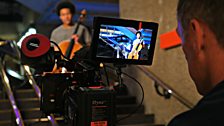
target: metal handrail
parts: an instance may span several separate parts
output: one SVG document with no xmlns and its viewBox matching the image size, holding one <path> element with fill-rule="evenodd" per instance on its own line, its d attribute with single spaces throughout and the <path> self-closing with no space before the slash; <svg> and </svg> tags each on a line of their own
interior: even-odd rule
<svg viewBox="0 0 224 126">
<path fill-rule="evenodd" d="M 41 92 L 39 87 L 34 79 L 30 70 L 30 67 L 26 65 L 23 65 L 23 67 L 25 71 L 25 72 L 30 84 L 31 84 L 35 92 L 39 99 L 40 101 L 41 97 Z M 56 120 L 55 119 L 53 114 L 51 114 L 46 118 L 48 118 L 52 125 L 53 126 L 58 126 L 58 124 Z"/>
<path fill-rule="evenodd" d="M 19 126 L 24 126 L 24 122 L 19 109 L 18 108 L 16 104 L 15 98 L 10 85 L 9 80 L 4 69 L 3 63 L 3 59 L 1 57 L 0 60 L 0 74 L 2 78 L 2 82 L 5 88 L 5 90 L 7 94 L 10 101 L 10 103 L 11 105 L 16 118 L 16 124 Z"/>
<path fill-rule="evenodd" d="M 34 78 L 30 70 L 30 67 L 26 65 L 22 65 L 23 68 L 27 77 L 29 82 L 33 88 L 35 92 L 35 93 L 38 97 L 40 101 L 41 98 L 41 91 Z M 55 118 L 53 114 L 49 114 L 51 115 L 47 116 L 48 120 L 51 122 L 52 126 L 58 126 L 58 124 L 56 120 L 55 119 Z M 18 57 L 21 61 L 21 57 L 20 52 L 18 47 L 15 43 L 11 43 L 13 44 L 13 47 L 18 55 Z"/>
<path fill-rule="evenodd" d="M 155 84 L 157 84 L 162 87 L 162 88 L 166 90 L 175 98 L 181 103 L 190 109 L 193 108 L 194 104 L 193 104 L 181 95 L 176 91 L 169 86 L 167 85 L 169 84 L 167 84 L 160 79 L 152 72 L 146 68 L 142 66 L 136 66 L 138 69 L 142 71 L 145 75 L 151 79 L 157 83 Z"/>
</svg>

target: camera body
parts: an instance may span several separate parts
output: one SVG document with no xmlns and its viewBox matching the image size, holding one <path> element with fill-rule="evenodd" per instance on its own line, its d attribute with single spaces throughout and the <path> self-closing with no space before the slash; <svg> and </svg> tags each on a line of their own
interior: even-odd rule
<svg viewBox="0 0 224 126">
<path fill-rule="evenodd" d="M 41 95 L 42 93 L 41 102 L 41 111 L 47 114 L 56 113 L 63 115 L 73 126 L 97 125 L 101 124 L 107 126 L 114 126 L 116 118 L 115 103 L 115 92 L 103 86 L 99 86 L 99 84 L 91 84 L 96 86 L 92 86 L 82 85 L 85 87 L 75 86 L 78 83 L 74 82 L 74 75 L 71 73 L 67 73 L 65 74 L 47 74 L 39 79 L 39 81 L 41 84 Z M 79 76 L 81 75 L 76 75 Z"/>
<path fill-rule="evenodd" d="M 69 103 L 67 108 L 70 109 L 67 111 L 71 114 L 75 113 L 73 114 L 75 115 L 73 120 L 73 124 L 77 126 L 100 126 L 98 125 L 105 126 L 115 126 L 116 119 L 115 104 L 115 93 L 114 91 L 104 87 L 80 87 L 77 89 L 73 91 L 72 90 L 68 99 L 75 100 L 72 102 L 73 101 L 68 101 Z M 72 117 L 72 114 L 68 116 Z M 73 102 L 74 103 L 76 104 L 74 106 Z M 69 110 L 73 111 L 69 112 Z"/>
<path fill-rule="evenodd" d="M 63 67 L 72 72 L 64 73 L 51 73 L 41 76 L 39 81 L 41 86 L 42 93 L 41 100 L 41 109 L 45 114 L 56 113 L 63 114 L 65 118 L 71 121 L 73 125 L 80 126 L 114 126 L 116 121 L 115 120 L 116 113 L 115 112 L 115 96 L 114 91 L 105 87 L 101 87 L 100 73 L 96 74 L 99 69 L 97 63 L 104 62 L 118 64 L 127 64 L 148 65 L 152 64 L 158 29 L 158 23 L 139 21 L 120 19 L 101 17 L 94 17 L 94 30 L 93 39 L 90 50 L 87 48 L 83 48 L 78 51 L 73 59 L 68 61 L 61 59 L 61 53 L 56 53 L 50 46 L 50 41 L 42 35 L 31 35 L 24 40 L 22 44 L 22 63 L 32 66 L 41 71 L 51 71 L 56 61 L 58 67 Z M 141 34 L 140 38 L 136 35 L 140 32 Z M 88 59 L 89 56 L 92 60 Z M 137 54 L 134 57 L 133 54 Z"/>
</svg>

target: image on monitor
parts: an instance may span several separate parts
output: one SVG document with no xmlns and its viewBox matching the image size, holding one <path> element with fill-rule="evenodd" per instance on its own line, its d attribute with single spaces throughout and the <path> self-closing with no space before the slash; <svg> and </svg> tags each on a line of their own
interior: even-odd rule
<svg viewBox="0 0 224 126">
<path fill-rule="evenodd" d="M 156 38 L 158 26 L 156 23 L 153 23 L 138 21 L 119 19 L 98 18 L 95 22 L 94 36 L 93 43 L 93 47 L 95 51 L 95 58 L 103 62 L 118 62 L 126 64 L 151 64 L 153 56 Z"/>
<path fill-rule="evenodd" d="M 144 60 L 148 60 L 148 50 L 150 49 L 150 45 L 152 33 L 152 29 L 143 29 L 143 28 L 138 30 L 132 27 L 117 26 L 111 25 L 106 25 L 102 24 L 100 27 L 99 39 L 99 43 L 97 51 L 97 57 L 124 59 Z"/>
</svg>

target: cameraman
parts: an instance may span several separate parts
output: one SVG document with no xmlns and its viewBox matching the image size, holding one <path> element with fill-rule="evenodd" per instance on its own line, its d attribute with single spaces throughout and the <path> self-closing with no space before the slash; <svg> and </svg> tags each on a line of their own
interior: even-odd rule
<svg viewBox="0 0 224 126">
<path fill-rule="evenodd" d="M 204 96 L 198 103 L 194 108 L 177 116 L 170 122 L 168 126 L 224 126 L 223 113 L 224 115 L 224 30 L 222 29 L 224 26 L 224 14 L 223 16 L 224 8 L 224 0 L 179 0 L 177 11 L 178 28 L 177 29 L 178 33 L 182 40 L 182 47 L 185 54 L 188 65 L 189 72 L 196 86 L 199 93 Z"/>
</svg>

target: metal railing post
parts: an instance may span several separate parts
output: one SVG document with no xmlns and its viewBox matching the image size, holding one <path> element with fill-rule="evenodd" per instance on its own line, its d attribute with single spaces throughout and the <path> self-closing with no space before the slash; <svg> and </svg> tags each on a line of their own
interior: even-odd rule
<svg viewBox="0 0 224 126">
<path fill-rule="evenodd" d="M 24 126 L 24 123 L 20 112 L 16 104 L 15 98 L 12 91 L 9 81 L 9 80 L 4 69 L 3 62 L 2 58 L 0 58 L 0 74 L 2 78 L 2 82 L 4 86 L 5 90 L 7 94 L 11 105 L 14 113 L 15 115 L 16 124 L 19 126 Z"/>
<path fill-rule="evenodd" d="M 40 101 L 41 97 L 41 91 L 39 87 L 34 79 L 30 70 L 29 66 L 25 65 L 23 65 L 23 67 L 25 71 L 25 72 L 30 84 L 31 84 L 35 92 L 39 99 Z M 50 122 L 51 122 L 52 126 L 58 126 L 58 124 L 56 120 L 55 119 L 53 114 L 51 114 L 47 117 Z"/>
<path fill-rule="evenodd" d="M 156 84 L 160 86 L 164 89 L 166 90 L 171 94 L 173 94 L 171 95 L 181 103 L 186 106 L 186 107 L 190 109 L 193 108 L 194 105 L 189 101 L 181 95 L 167 84 L 160 79 L 154 74 L 149 70 L 145 68 L 142 66 L 137 66 L 137 68 L 141 71 L 148 77 L 154 81 L 155 81 Z"/>
</svg>

